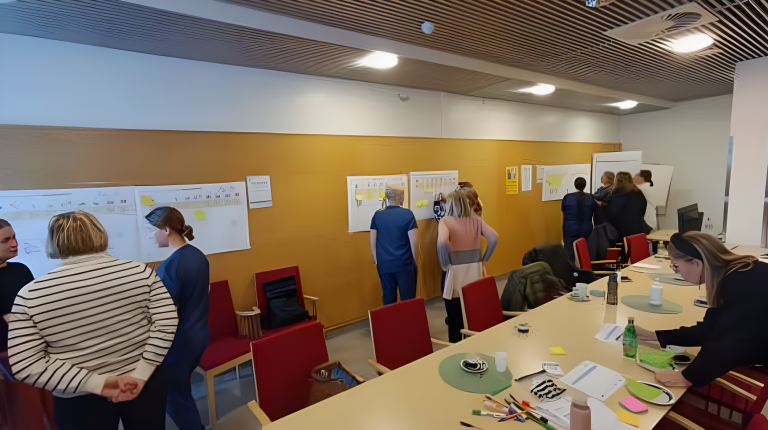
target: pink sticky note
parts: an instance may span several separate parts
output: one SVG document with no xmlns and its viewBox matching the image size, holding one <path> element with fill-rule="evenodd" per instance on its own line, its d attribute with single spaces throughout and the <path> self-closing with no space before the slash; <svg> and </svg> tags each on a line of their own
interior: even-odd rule
<svg viewBox="0 0 768 430">
<path fill-rule="evenodd" d="M 629 410 L 632 412 L 637 413 L 642 412 L 648 409 L 646 405 L 642 402 L 636 398 L 632 396 L 626 396 L 618 401 Z"/>
</svg>

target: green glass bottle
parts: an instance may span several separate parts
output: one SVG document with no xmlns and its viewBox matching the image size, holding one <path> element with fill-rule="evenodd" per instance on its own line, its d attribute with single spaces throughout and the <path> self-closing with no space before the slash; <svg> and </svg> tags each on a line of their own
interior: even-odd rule
<svg viewBox="0 0 768 430">
<path fill-rule="evenodd" d="M 627 326 L 625 328 L 623 338 L 623 351 L 624 357 L 628 358 L 635 359 L 637 353 L 638 345 L 636 330 L 634 324 L 634 317 L 629 317 Z"/>
</svg>

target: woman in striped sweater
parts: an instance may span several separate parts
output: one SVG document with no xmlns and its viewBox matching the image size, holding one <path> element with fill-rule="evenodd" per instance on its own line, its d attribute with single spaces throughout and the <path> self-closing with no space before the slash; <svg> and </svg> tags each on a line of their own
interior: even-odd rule
<svg viewBox="0 0 768 430">
<path fill-rule="evenodd" d="M 49 258 L 62 258 L 62 266 L 26 285 L 16 297 L 9 322 L 9 359 L 17 380 L 54 392 L 54 419 L 59 430 L 116 429 L 121 420 L 125 429 L 164 429 L 167 384 L 161 364 L 173 340 L 177 324 L 177 315 L 172 299 L 154 271 L 142 263 L 116 259 L 107 253 L 108 234 L 94 216 L 81 210 L 54 216 L 50 221 L 46 249 Z"/>
</svg>

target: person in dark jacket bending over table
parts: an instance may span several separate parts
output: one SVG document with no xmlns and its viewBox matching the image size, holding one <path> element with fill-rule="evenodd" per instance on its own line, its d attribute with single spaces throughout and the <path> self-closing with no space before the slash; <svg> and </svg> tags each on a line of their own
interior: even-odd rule
<svg viewBox="0 0 768 430">
<path fill-rule="evenodd" d="M 768 289 L 765 284 L 768 279 L 768 265 L 752 256 L 734 254 L 713 236 L 698 231 L 672 235 L 668 249 L 673 270 L 689 282 L 697 284 L 704 283 L 709 306 L 703 320 L 694 326 L 670 330 L 651 331 L 637 327 L 638 340 L 657 341 L 664 347 L 668 345 L 689 346 L 700 346 L 701 350 L 695 359 L 681 373 L 671 369 L 656 372 L 656 382 L 669 386 L 705 386 L 740 365 L 768 365 L 768 345 L 765 341 L 768 336 L 768 314 L 765 310 L 765 304 L 768 300 Z"/>
</svg>

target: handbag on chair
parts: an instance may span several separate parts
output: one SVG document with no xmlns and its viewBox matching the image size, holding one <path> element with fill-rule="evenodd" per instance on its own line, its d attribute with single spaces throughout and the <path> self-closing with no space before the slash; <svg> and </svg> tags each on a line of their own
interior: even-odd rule
<svg viewBox="0 0 768 430">
<path fill-rule="evenodd" d="M 308 380 L 311 385 L 309 397 L 308 405 L 312 405 L 345 391 L 364 382 L 358 377 L 338 361 L 330 361 L 314 368 L 311 373 L 312 378 Z"/>
</svg>

